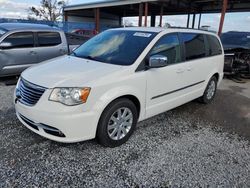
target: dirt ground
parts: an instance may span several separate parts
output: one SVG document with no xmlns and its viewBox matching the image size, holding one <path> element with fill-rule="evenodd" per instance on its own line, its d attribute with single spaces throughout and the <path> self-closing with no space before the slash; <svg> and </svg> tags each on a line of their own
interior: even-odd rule
<svg viewBox="0 0 250 188">
<path fill-rule="evenodd" d="M 26 128 L 17 120 L 13 104 L 13 96 L 14 86 L 5 86 L 4 82 L 0 82 L 0 187 L 103 187 L 204 187 L 250 187 L 250 85 L 250 81 L 240 84 L 224 79 L 218 90 L 215 100 L 210 105 L 204 105 L 194 101 L 139 123 L 134 133 L 127 143 L 117 148 L 103 148 L 94 140 L 72 144 L 60 144 L 41 137 L 35 134 Z"/>
</svg>

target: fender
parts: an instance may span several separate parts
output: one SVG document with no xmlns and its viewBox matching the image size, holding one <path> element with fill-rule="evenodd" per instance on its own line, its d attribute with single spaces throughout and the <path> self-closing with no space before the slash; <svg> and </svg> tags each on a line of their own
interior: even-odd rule
<svg viewBox="0 0 250 188">
<path fill-rule="evenodd" d="M 139 100 L 140 104 L 140 112 L 139 121 L 145 117 L 145 97 L 144 99 L 145 94 L 146 93 L 142 94 L 143 91 L 141 91 L 138 89 L 137 88 L 126 85 L 127 86 L 122 86 L 113 88 L 104 93 L 94 105 L 93 108 L 94 110 L 100 112 L 100 117 L 99 115 L 98 122 L 101 115 L 104 110 L 110 103 L 116 99 L 126 95 L 131 95 L 135 97 Z"/>
</svg>

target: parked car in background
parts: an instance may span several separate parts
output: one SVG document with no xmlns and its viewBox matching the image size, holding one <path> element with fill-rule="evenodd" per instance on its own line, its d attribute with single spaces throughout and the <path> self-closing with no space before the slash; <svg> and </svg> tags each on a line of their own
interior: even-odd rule
<svg viewBox="0 0 250 188">
<path fill-rule="evenodd" d="M 97 34 L 97 31 L 95 30 L 81 29 L 76 29 L 71 32 L 71 33 L 83 36 L 89 38 L 91 38 Z"/>
<path fill-rule="evenodd" d="M 221 39 L 225 52 L 225 61 L 224 72 L 234 77 L 236 82 L 237 80 L 241 82 L 241 78 L 250 78 L 250 32 L 245 32 L 231 31 L 222 34 Z"/>
<path fill-rule="evenodd" d="M 74 48 L 80 45 L 75 43 L 74 45 L 68 44 L 68 42 L 64 32 L 61 30 L 45 25 L 36 24 L 14 23 L 2 23 L 0 26 L 0 77 L 16 75 L 20 74 L 23 70 L 29 67 L 34 64 L 53 58 L 67 54 Z"/>
<path fill-rule="evenodd" d="M 30 68 L 22 73 L 15 90 L 15 106 L 17 117 L 27 128 L 44 137 L 60 142 L 77 142 L 97 137 L 98 141 L 105 146 L 113 147 L 118 146 L 126 142 L 135 129 L 137 122 L 148 118 L 181 105 L 197 98 L 204 103 L 210 103 L 214 98 L 217 87 L 223 77 L 224 53 L 219 37 L 209 32 L 186 29 L 174 29 L 132 27 L 107 30 L 89 40 L 74 51 L 71 55 L 57 58 Z"/>
</svg>

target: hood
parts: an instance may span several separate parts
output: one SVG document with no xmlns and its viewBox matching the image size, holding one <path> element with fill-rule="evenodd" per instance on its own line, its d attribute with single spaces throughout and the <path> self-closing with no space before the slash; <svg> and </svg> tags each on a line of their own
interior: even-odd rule
<svg viewBox="0 0 250 188">
<path fill-rule="evenodd" d="M 76 57 L 70 56 L 61 56 L 63 57 L 56 58 L 33 66 L 26 70 L 22 73 L 22 77 L 28 81 L 37 85 L 42 86 L 47 88 L 64 87 L 78 87 L 89 86 L 86 84 L 96 79 L 98 79 L 111 73 L 114 73 L 118 71 L 123 69 L 123 66 L 108 64 Z"/>
</svg>

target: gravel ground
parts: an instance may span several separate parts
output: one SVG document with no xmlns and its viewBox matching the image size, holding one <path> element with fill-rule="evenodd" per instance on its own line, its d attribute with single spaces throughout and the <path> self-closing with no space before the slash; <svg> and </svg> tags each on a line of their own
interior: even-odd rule
<svg viewBox="0 0 250 188">
<path fill-rule="evenodd" d="M 139 123 L 135 132 L 127 143 L 117 148 L 104 148 L 98 145 L 95 140 L 74 144 L 60 144 L 43 138 L 31 132 L 19 123 L 15 116 L 12 101 L 13 86 L 6 86 L 0 85 L 0 183 L 0 187 L 29 187 L 33 186 L 42 187 L 74 186 L 79 187 L 209 187 L 250 187 L 250 149 L 248 128 L 250 124 L 250 120 L 247 115 L 250 107 L 250 99 L 243 95 L 234 92 L 226 86 L 222 90 L 218 91 L 216 99 L 213 103 L 207 106 L 192 102 L 175 109 Z M 229 110 L 225 101 L 229 101 L 236 107 Z M 234 101 L 230 100 L 233 95 Z M 225 121 L 230 117 L 230 121 Z"/>
</svg>

